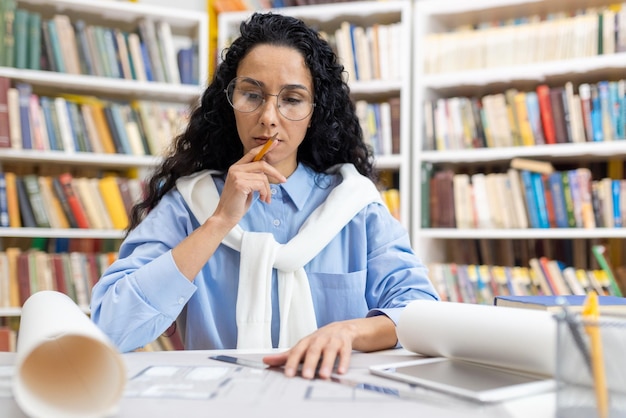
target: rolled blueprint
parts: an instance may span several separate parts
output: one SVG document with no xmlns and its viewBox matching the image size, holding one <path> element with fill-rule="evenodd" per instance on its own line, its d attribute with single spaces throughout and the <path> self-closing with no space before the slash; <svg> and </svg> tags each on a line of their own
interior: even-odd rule
<svg viewBox="0 0 626 418">
<path fill-rule="evenodd" d="M 557 334 L 557 322 L 549 311 L 501 307 L 463 303 L 417 300 L 408 304 L 401 314 L 397 326 L 398 339 L 404 348 L 410 351 L 427 356 L 453 358 L 544 375 L 554 376 Z"/>
<path fill-rule="evenodd" d="M 16 364 L 13 391 L 16 402 L 23 411 L 31 417 L 101 417 L 115 413 L 126 382 L 126 371 L 121 355 L 109 340 L 66 294 L 54 291 L 40 291 L 29 297 L 23 306 L 17 343 Z"/>
</svg>

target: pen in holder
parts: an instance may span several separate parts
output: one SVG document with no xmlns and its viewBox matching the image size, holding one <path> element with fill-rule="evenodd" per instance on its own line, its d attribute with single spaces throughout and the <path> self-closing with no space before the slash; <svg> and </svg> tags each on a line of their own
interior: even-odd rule
<svg viewBox="0 0 626 418">
<path fill-rule="evenodd" d="M 563 311 L 554 316 L 558 323 L 556 363 L 557 397 L 557 418 L 613 418 L 626 416 L 626 342 L 626 318 L 609 316 L 592 318 L 587 315 L 574 314 L 562 305 Z"/>
</svg>

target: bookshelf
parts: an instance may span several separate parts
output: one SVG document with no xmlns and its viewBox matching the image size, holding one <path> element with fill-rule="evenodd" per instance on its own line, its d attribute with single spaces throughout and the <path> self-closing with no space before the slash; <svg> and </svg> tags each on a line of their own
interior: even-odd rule
<svg viewBox="0 0 626 418">
<path fill-rule="evenodd" d="M 412 235 L 415 249 L 426 263 L 452 263 L 451 248 L 477 241 L 496 241 L 508 251 L 519 247 L 520 243 L 535 241 L 610 242 L 613 267 L 621 266 L 624 260 L 620 243 L 626 235 L 624 227 L 568 228 L 493 228 L 431 227 L 427 221 L 430 201 L 432 170 L 450 169 L 455 173 L 477 173 L 506 172 L 512 159 L 520 157 L 551 162 L 559 172 L 581 167 L 591 167 L 595 180 L 610 175 L 609 165 L 623 166 L 626 155 L 626 142 L 623 134 L 612 136 L 611 140 L 587 140 L 576 123 L 583 125 L 583 112 L 570 115 L 566 126 L 569 140 L 558 143 L 536 143 L 525 145 L 521 142 L 478 147 L 462 135 L 456 135 L 453 118 L 436 120 L 437 116 L 429 112 L 441 102 L 451 107 L 451 98 L 483 98 L 490 95 L 505 94 L 509 91 L 535 92 L 538 85 L 546 85 L 552 89 L 572 83 L 575 96 L 580 100 L 579 87 L 584 84 L 594 85 L 602 81 L 617 81 L 622 79 L 626 54 L 618 32 L 607 33 L 606 28 L 615 29 L 624 12 L 611 1 L 529 0 L 483 0 L 460 4 L 445 0 L 422 0 L 414 3 L 412 54 L 414 80 L 413 84 L 412 131 L 415 145 L 412 151 Z M 449 121 L 449 130 L 440 129 L 440 138 L 433 134 L 433 129 L 441 120 Z M 479 122 L 490 129 L 497 125 L 483 119 Z M 604 33 L 599 27 L 598 13 L 603 14 Z M 573 102 L 570 109 L 581 109 L 581 103 Z M 560 45 L 562 49 L 549 51 L 549 45 Z M 544 134 L 543 120 L 539 120 L 540 135 Z M 516 125 L 509 124 L 509 134 L 515 133 Z M 505 108 L 504 117 L 508 123 L 512 121 Z M 450 141 L 443 147 L 438 142 L 446 138 Z M 555 34 L 554 29 L 557 25 L 563 32 Z M 572 130 L 578 131 L 580 136 L 575 137 Z"/>
<path fill-rule="evenodd" d="M 0 64 L 0 79 L 9 80 L 9 88 L 26 83 L 38 99 L 62 97 L 83 106 L 94 98 L 104 103 L 129 104 L 128 109 L 136 110 L 130 104 L 149 103 L 161 117 L 155 122 L 136 111 L 135 119 L 124 119 L 122 128 L 129 136 L 128 125 L 133 121 L 145 148 L 140 152 L 124 150 L 117 148 L 112 151 L 98 151 L 96 146 L 57 149 L 49 145 L 41 147 L 11 144 L 0 147 L 0 171 L 16 173 L 19 177 L 30 174 L 54 177 L 68 171 L 74 178 L 85 177 L 98 180 L 111 175 L 123 180 L 133 178 L 140 180 L 161 161 L 160 155 L 178 127 L 184 126 L 183 114 L 201 95 L 207 78 L 208 50 L 208 21 L 205 13 L 149 4 L 100 0 L 2 0 L 0 8 L 15 7 L 14 11 L 23 10 L 40 18 L 40 29 L 60 15 L 68 17 L 75 36 L 66 39 L 62 49 L 67 50 L 79 35 L 78 24 L 82 21 L 87 31 L 102 30 L 114 37 L 113 49 L 108 49 L 108 56 L 99 49 L 91 50 L 89 60 L 85 60 L 84 50 L 81 56 L 82 67 L 72 71 L 67 68 L 63 71 L 51 64 L 42 29 L 39 56 L 25 67 L 17 62 L 15 50 L 12 63 L 4 58 L 8 55 L 6 44 L 2 43 Z M 126 232 L 121 228 L 109 225 L 105 228 L 0 227 L 0 251 L 16 246 L 25 252 L 34 241 L 79 241 L 75 248 L 87 248 L 90 242 L 107 242 L 98 246 L 103 251 L 114 251 Z M 163 78 L 156 77 L 156 63 L 147 55 L 131 56 L 129 39 L 133 36 L 146 47 L 153 45 L 161 47 L 160 53 L 167 57 L 160 63 Z M 157 42 L 146 42 L 139 26 L 145 21 L 154 23 L 157 33 Z M 6 306 L 5 298 L 0 305 L 0 317 L 20 316 L 20 309 L 16 306 Z M 148 135 L 160 135 L 162 148 L 154 148 L 148 142 Z M 10 31 L 3 14 L 1 43 Z M 105 56 L 115 59 L 107 73 L 103 72 Z M 25 45 L 23 40 L 13 26 L 15 45 Z M 179 62 L 178 53 L 184 49 L 188 53 L 184 63 Z M 150 66 L 155 73 L 140 72 L 140 68 Z M 92 132 L 103 135 L 103 126 L 97 126 Z M 32 134 L 34 128 L 30 114 L 29 125 Z M 105 261 L 98 261 L 98 267 L 103 268 Z M 114 128 L 109 124 L 104 128 L 109 131 Z M 0 269 L 7 266 L 0 259 Z M 127 52 L 123 53 L 122 38 Z M 79 303 L 83 309 L 88 310 L 84 303 Z M 93 134 L 86 130 L 85 138 Z M 93 35 L 96 42 L 100 40 L 99 36 Z M 87 126 L 83 113 L 82 123 Z M 25 44 L 29 53 L 32 47 Z M 67 64 L 66 55 L 61 60 Z"/>
<path fill-rule="evenodd" d="M 400 219 L 408 229 L 410 224 L 409 195 L 411 180 L 410 160 L 411 134 L 410 114 L 411 100 L 411 63 L 409 58 L 411 53 L 410 43 L 406 42 L 411 33 L 412 3 L 407 1 L 396 1 L 374 2 L 359 1 L 340 4 L 326 4 L 279 8 L 271 10 L 277 13 L 294 16 L 301 19 L 324 34 L 332 45 L 336 47 L 339 39 L 347 39 L 357 26 L 366 32 L 375 26 L 385 28 L 389 40 L 388 57 L 383 61 L 388 63 L 387 68 L 370 77 L 366 75 L 358 76 L 348 70 L 348 82 L 354 102 L 374 104 L 385 103 L 391 99 L 399 99 L 399 114 L 397 144 L 396 152 L 389 152 L 389 146 L 378 148 L 374 144 L 376 168 L 390 173 L 397 179 L 393 186 L 400 191 Z M 239 31 L 239 24 L 253 12 L 221 12 L 218 17 L 218 51 L 222 50 Z M 340 37 L 339 29 L 347 23 L 353 24 L 352 31 L 344 31 Z M 348 58 L 338 53 L 343 62 L 355 60 L 351 53 Z M 378 133 L 383 130 L 378 124 Z M 374 51 L 371 46 L 367 50 Z"/>
</svg>

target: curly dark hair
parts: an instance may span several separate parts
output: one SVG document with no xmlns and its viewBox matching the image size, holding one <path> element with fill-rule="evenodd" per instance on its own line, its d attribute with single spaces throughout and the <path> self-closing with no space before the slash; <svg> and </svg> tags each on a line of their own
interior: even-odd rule
<svg viewBox="0 0 626 418">
<path fill-rule="evenodd" d="M 237 133 L 234 111 L 227 100 L 224 89 L 235 76 L 240 62 L 254 47 L 263 44 L 289 47 L 299 51 L 311 73 L 313 79 L 315 108 L 306 135 L 297 152 L 298 161 L 309 166 L 318 172 L 322 172 L 339 163 L 352 163 L 361 174 L 376 180 L 371 149 L 365 144 L 348 85 L 343 78 L 344 68 L 328 43 L 314 30 L 297 18 L 271 13 L 254 13 L 249 20 L 240 24 L 240 35 L 222 54 L 223 60 L 217 68 L 214 78 L 203 94 L 199 103 L 192 111 L 189 122 L 184 132 L 175 138 L 168 154 L 160 166 L 155 169 L 147 184 L 147 194 L 144 200 L 134 206 L 131 215 L 129 230 L 137 226 L 141 220 L 175 184 L 178 178 L 206 169 L 225 171 L 243 156 L 243 146 Z"/>
</svg>

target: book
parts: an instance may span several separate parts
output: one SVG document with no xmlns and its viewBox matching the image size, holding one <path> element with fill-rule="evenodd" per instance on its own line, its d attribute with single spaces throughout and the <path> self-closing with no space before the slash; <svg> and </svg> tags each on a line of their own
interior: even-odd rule
<svg viewBox="0 0 626 418">
<path fill-rule="evenodd" d="M 9 206 L 7 194 L 7 190 L 6 186 L 7 186 L 6 180 L 4 172 L 0 172 L 0 227 L 9 227 L 10 225 L 9 210 Z"/>
<path fill-rule="evenodd" d="M 6 186 L 7 206 L 8 213 L 9 217 L 9 226 L 13 228 L 18 228 L 22 226 L 21 219 L 18 195 L 16 181 L 16 174 L 12 172 L 4 172 L 4 177 Z"/>
<path fill-rule="evenodd" d="M 560 300 L 564 300 L 570 310 L 577 312 L 581 312 L 586 295 L 541 295 L 519 296 L 508 295 L 506 296 L 496 296 L 494 300 L 494 305 L 500 307 L 509 307 L 553 311 L 559 311 L 562 309 L 557 302 Z M 621 297 L 600 295 L 598 299 L 600 307 L 601 314 L 617 314 L 626 315 L 626 298 Z"/>
<path fill-rule="evenodd" d="M 606 250 L 605 246 L 601 245 L 593 245 L 592 248 L 592 252 L 594 256 L 601 268 L 606 274 L 610 284 L 610 291 L 613 296 L 623 297 L 623 292 L 616 280 L 613 270 L 610 263 L 605 254 Z"/>
<path fill-rule="evenodd" d="M 35 219 L 35 216 L 31 205 L 23 178 L 20 176 L 16 176 L 16 187 L 19 206 L 22 227 L 26 227 L 33 228 L 37 227 L 37 223 Z"/>
<path fill-rule="evenodd" d="M 62 189 L 65 199 L 60 197 L 61 201 L 65 200 L 72 213 L 78 228 L 90 228 L 90 226 L 85 209 L 80 201 L 72 183 L 73 178 L 71 174 L 66 172 L 61 174 L 56 178 Z"/>
<path fill-rule="evenodd" d="M 546 145 L 547 144 L 552 144 L 556 143 L 556 134 L 554 118 L 550 94 L 550 87 L 544 84 L 540 84 L 536 89 L 537 97 L 539 105 L 540 115 Z"/>
<path fill-rule="evenodd" d="M 27 25 L 28 37 L 28 41 L 27 50 L 28 52 L 26 65 L 28 69 L 37 70 L 41 70 L 41 59 L 42 29 L 41 20 L 42 22 L 41 14 L 37 12 L 29 12 Z"/>
<path fill-rule="evenodd" d="M 546 174 L 552 174 L 555 170 L 555 169 L 551 162 L 517 157 L 512 159 L 510 163 L 510 167 L 520 170 L 526 170 L 539 173 Z"/>
<path fill-rule="evenodd" d="M 52 177 L 51 180 L 52 184 L 52 188 L 56 197 L 57 198 L 64 215 L 67 220 L 69 227 L 73 228 L 77 228 L 78 226 L 76 219 L 73 213 L 68 201 L 62 185 L 60 181 L 57 177 Z"/>
<path fill-rule="evenodd" d="M 34 174 L 29 174 L 22 177 L 27 195 L 29 200 L 37 227 L 49 228 L 50 224 L 46 206 L 43 200 L 39 185 L 38 176 Z"/>
<path fill-rule="evenodd" d="M 0 77 L 0 148 L 11 148 L 10 133 L 9 110 L 9 105 L 8 92 L 10 87 L 10 79 L 6 77 Z"/>
<path fill-rule="evenodd" d="M 14 50 L 15 54 L 14 59 L 14 67 L 18 69 L 27 69 L 28 57 L 28 27 L 29 13 L 27 10 L 20 8 L 16 8 L 14 15 L 13 29 L 14 31 L 14 41 L 15 39 Z"/>
<path fill-rule="evenodd" d="M 85 211 L 90 228 L 99 229 L 106 229 L 105 225 L 106 223 L 105 219 L 101 216 L 96 198 L 92 192 L 92 186 L 90 183 L 88 178 L 84 177 L 74 177 L 71 181 L 72 187 L 81 204 Z"/>
<path fill-rule="evenodd" d="M 22 149 L 21 118 L 19 104 L 19 93 L 16 87 L 10 87 L 7 91 L 8 128 L 9 128 L 10 144 L 11 148 L 16 149 Z"/>
<path fill-rule="evenodd" d="M 31 125 L 30 120 L 30 99 L 32 92 L 32 88 L 30 84 L 21 82 L 16 84 L 16 86 L 18 93 L 18 97 L 20 121 L 21 130 L 22 146 L 23 149 L 32 149 Z"/>
<path fill-rule="evenodd" d="M 65 72 L 72 74 L 80 74 L 81 70 L 79 60 L 78 49 L 75 32 L 68 15 L 58 14 L 51 19 L 54 21 L 61 53 L 65 67 Z"/>
<path fill-rule="evenodd" d="M 69 222 L 61 205 L 61 203 L 57 195 L 54 191 L 52 176 L 39 176 L 38 179 L 43 200 L 47 209 L 50 225 L 53 228 L 70 228 Z"/>
</svg>

